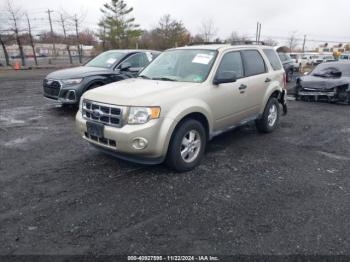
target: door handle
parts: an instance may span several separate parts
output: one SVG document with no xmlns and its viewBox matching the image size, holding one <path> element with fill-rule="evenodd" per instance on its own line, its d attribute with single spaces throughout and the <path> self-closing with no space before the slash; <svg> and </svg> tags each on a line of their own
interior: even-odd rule
<svg viewBox="0 0 350 262">
<path fill-rule="evenodd" d="M 266 78 L 265 83 L 268 83 L 272 81 L 270 78 Z"/>
<path fill-rule="evenodd" d="M 247 89 L 247 86 L 243 84 L 239 87 L 239 90 L 243 90 Z"/>
</svg>

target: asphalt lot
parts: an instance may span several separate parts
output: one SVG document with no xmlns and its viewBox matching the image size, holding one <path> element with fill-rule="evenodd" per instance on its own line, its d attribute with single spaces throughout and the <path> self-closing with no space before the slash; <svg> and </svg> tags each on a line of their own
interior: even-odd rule
<svg viewBox="0 0 350 262">
<path fill-rule="evenodd" d="M 232 254 L 350 254 L 350 106 L 289 101 L 289 115 L 282 119 L 280 128 L 274 134 L 264 135 L 258 134 L 252 124 L 215 138 L 211 143 L 202 165 L 190 173 L 176 174 L 164 166 L 145 167 L 118 160 L 96 151 L 80 138 L 74 128 L 75 109 L 63 108 L 41 97 L 41 80 L 48 71 L 0 72 L 0 254 L 213 254 L 217 255 Z"/>
</svg>

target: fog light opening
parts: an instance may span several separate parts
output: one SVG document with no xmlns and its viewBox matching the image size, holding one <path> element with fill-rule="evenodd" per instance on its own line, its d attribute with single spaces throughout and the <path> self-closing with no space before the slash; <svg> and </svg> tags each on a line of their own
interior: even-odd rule
<svg viewBox="0 0 350 262">
<path fill-rule="evenodd" d="M 136 150 L 140 150 L 145 149 L 148 145 L 148 141 L 144 138 L 135 138 L 133 141 L 132 145 Z"/>
</svg>

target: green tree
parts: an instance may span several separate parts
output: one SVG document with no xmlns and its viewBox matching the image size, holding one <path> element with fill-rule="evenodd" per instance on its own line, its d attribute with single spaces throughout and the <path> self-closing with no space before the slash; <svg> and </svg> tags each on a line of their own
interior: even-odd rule
<svg viewBox="0 0 350 262">
<path fill-rule="evenodd" d="M 172 19 L 170 15 L 164 15 L 160 20 L 157 28 L 152 31 L 153 36 L 158 40 L 155 44 L 156 49 L 162 50 L 174 47 L 186 45 L 190 42 L 190 35 L 188 31 L 184 26 L 182 22 Z"/>
<path fill-rule="evenodd" d="M 126 48 L 135 47 L 137 39 L 139 38 L 143 31 L 139 29 L 139 25 L 135 23 L 135 18 L 131 17 L 130 15 L 133 10 L 133 7 L 128 7 L 126 3 L 122 0 L 111 0 L 111 2 L 104 4 L 100 11 L 103 13 L 103 18 L 98 24 L 101 29 L 98 36 L 105 46 L 105 49 L 110 48 Z"/>
</svg>

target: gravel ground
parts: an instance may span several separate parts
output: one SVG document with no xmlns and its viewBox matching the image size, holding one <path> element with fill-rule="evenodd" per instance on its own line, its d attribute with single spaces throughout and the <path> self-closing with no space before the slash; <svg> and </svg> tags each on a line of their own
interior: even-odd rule
<svg viewBox="0 0 350 262">
<path fill-rule="evenodd" d="M 41 82 L 47 71 L 0 72 L 0 254 L 221 254 L 317 254 L 321 255 L 350 254 L 350 106 L 289 101 L 289 115 L 282 119 L 280 128 L 272 134 L 262 135 L 257 133 L 254 125 L 249 125 L 215 138 L 211 143 L 202 165 L 190 173 L 176 174 L 163 165 L 150 167 L 136 165 L 113 158 L 95 150 L 80 138 L 74 129 L 75 109 L 63 108 L 43 98 L 41 92 Z"/>
</svg>

